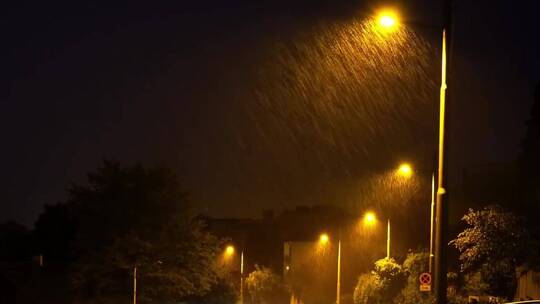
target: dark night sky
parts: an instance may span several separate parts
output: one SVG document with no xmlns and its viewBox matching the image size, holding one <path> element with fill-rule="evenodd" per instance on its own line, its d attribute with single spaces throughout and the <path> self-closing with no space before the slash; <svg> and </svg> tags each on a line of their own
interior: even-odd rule
<svg viewBox="0 0 540 304">
<path fill-rule="evenodd" d="M 259 126 L 272 121 L 277 126 L 289 126 L 267 113 L 257 101 L 261 78 L 272 88 L 273 76 L 266 76 L 262 67 L 276 57 L 275 45 L 285 45 L 298 33 L 308 31 L 321 22 L 348 22 L 356 12 L 364 14 L 378 5 L 356 1 L 208 1 L 195 5 L 178 1 L 173 4 L 133 1 L 112 5 L 106 2 L 67 2 L 19 1 L 1 9 L 2 30 L 0 111 L 1 165 L 0 178 L 1 190 L 0 221 L 11 219 L 31 225 L 46 203 L 53 203 L 64 198 L 64 190 L 70 181 L 81 181 L 85 173 L 97 167 L 103 157 L 169 166 L 178 173 L 198 208 L 214 214 L 228 216 L 257 216 L 262 208 L 280 208 L 313 203 L 342 203 L 354 200 L 354 184 L 377 169 L 393 167 L 401 158 L 425 163 L 434 147 L 434 108 L 425 105 L 409 118 L 415 122 L 406 135 L 382 131 L 375 137 L 358 137 L 352 142 L 340 143 L 341 135 L 332 137 L 329 144 L 312 132 L 291 134 L 272 125 Z M 511 161 L 517 156 L 540 67 L 538 34 L 540 1 L 480 0 L 474 1 L 456 0 L 456 10 L 453 61 L 454 82 L 451 168 L 456 176 L 465 166 L 494 161 Z M 400 1 L 407 19 L 433 24 L 440 22 L 440 9 L 435 0 Z M 434 32 L 419 31 L 436 52 L 439 47 Z M 437 87 L 431 87 L 429 93 L 437 101 Z M 346 126 L 336 126 L 337 130 L 348 130 Z"/>
</svg>

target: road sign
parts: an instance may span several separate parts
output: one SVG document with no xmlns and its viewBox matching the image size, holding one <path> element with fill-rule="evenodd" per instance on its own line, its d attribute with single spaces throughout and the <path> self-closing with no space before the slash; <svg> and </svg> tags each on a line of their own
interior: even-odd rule
<svg viewBox="0 0 540 304">
<path fill-rule="evenodd" d="M 431 274 L 429 273 L 422 273 L 419 277 L 420 287 L 420 291 L 424 291 L 427 292 L 431 291 Z"/>
</svg>

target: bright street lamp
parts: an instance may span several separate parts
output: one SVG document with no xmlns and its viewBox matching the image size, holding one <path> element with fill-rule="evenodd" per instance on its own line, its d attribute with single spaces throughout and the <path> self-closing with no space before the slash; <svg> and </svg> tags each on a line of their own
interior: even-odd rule
<svg viewBox="0 0 540 304">
<path fill-rule="evenodd" d="M 372 226 L 376 223 L 377 219 L 375 213 L 371 212 L 366 212 L 366 214 L 364 216 L 363 221 L 364 225 L 368 226 Z"/>
<path fill-rule="evenodd" d="M 384 29 L 389 30 L 394 28 L 398 26 L 399 22 L 399 19 L 397 14 L 394 10 L 388 9 L 384 9 L 378 14 L 377 18 L 377 22 L 380 27 Z"/>
<path fill-rule="evenodd" d="M 411 176 L 414 172 L 411 165 L 407 163 L 403 163 L 399 166 L 398 170 L 398 174 L 402 176 L 407 178 Z"/>
<path fill-rule="evenodd" d="M 337 277 L 336 304 L 340 304 L 340 297 L 341 291 L 340 293 L 341 281 L 341 228 L 339 232 L 338 242 L 338 246 L 337 269 Z M 373 227 L 377 222 L 377 218 L 374 212 L 369 211 L 364 214 L 362 219 L 362 223 L 367 227 Z M 321 234 L 319 239 L 319 243 L 323 244 L 327 243 L 329 239 L 327 234 Z M 389 249 L 389 245 L 387 245 L 388 251 Z M 389 236 L 388 239 L 389 242 Z M 389 229 L 388 232 L 389 234 Z"/>
<path fill-rule="evenodd" d="M 227 257 L 230 257 L 234 255 L 235 251 L 235 250 L 234 246 L 230 245 L 228 245 L 225 250 L 225 252 L 224 252 Z"/>
<path fill-rule="evenodd" d="M 319 242 L 321 245 L 325 245 L 329 242 L 329 238 L 328 234 L 324 233 L 322 233 L 319 238 Z"/>
<path fill-rule="evenodd" d="M 244 253 L 242 249 L 240 257 L 240 304 L 243 304 L 243 285 L 244 265 Z M 224 254 L 225 258 L 229 259 L 233 257 L 235 253 L 235 248 L 233 245 L 229 245 L 224 249 Z"/>
<path fill-rule="evenodd" d="M 363 220 L 364 225 L 367 226 L 372 226 L 376 224 L 377 222 L 377 218 L 374 212 L 369 211 L 365 213 Z M 390 237 L 391 233 L 390 226 L 390 219 L 388 219 L 387 224 L 387 242 L 386 240 L 387 258 L 391 257 L 390 256 L 390 242 L 391 238 Z"/>
</svg>

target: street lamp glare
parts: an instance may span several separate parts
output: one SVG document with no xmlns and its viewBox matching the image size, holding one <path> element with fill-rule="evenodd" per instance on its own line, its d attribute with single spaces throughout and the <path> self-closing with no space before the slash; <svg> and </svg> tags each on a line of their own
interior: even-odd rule
<svg viewBox="0 0 540 304">
<path fill-rule="evenodd" d="M 234 246 L 230 245 L 228 245 L 225 250 L 225 254 L 228 256 L 232 256 L 234 254 L 235 250 Z"/>
<path fill-rule="evenodd" d="M 367 225 L 371 225 L 375 224 L 376 220 L 376 215 L 372 212 L 367 212 L 364 216 L 364 223 Z"/>
<path fill-rule="evenodd" d="M 413 170 L 410 164 L 406 163 L 403 164 L 402 163 L 398 169 L 399 174 L 405 177 L 409 177 L 412 175 L 413 171 Z"/>
<path fill-rule="evenodd" d="M 329 238 L 328 234 L 324 233 L 320 235 L 319 239 L 319 243 L 324 244 L 325 244 L 329 242 Z"/>
<path fill-rule="evenodd" d="M 379 14 L 377 18 L 378 25 L 385 29 L 391 29 L 397 26 L 398 24 L 398 17 L 396 12 L 392 10 L 384 10 L 379 13 Z"/>
</svg>

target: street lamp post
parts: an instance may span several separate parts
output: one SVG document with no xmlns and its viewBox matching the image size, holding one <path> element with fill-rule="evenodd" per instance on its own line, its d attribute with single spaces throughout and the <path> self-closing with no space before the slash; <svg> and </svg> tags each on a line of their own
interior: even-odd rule
<svg viewBox="0 0 540 304">
<path fill-rule="evenodd" d="M 243 304 L 244 302 L 244 292 L 243 288 L 244 270 L 244 252 L 242 249 L 241 253 L 241 257 L 240 272 L 240 304 Z"/>
<path fill-rule="evenodd" d="M 244 274 L 244 250 L 242 249 L 240 256 L 240 304 L 243 304 L 244 300 L 243 284 Z M 236 251 L 235 247 L 232 245 L 228 245 L 225 249 L 224 253 L 225 257 L 229 259 L 232 258 Z"/>
<path fill-rule="evenodd" d="M 337 270 L 336 291 L 336 304 L 341 304 L 341 228 L 339 228 L 338 239 L 338 245 L 337 266 Z M 364 224 L 369 225 L 373 225 L 376 220 L 375 214 L 371 212 L 367 212 L 364 216 Z M 328 243 L 330 239 L 328 234 L 324 233 L 319 236 L 319 244 L 324 245 Z"/>
<path fill-rule="evenodd" d="M 430 241 L 429 262 L 429 267 L 428 265 L 429 273 L 431 274 L 433 273 L 434 253 L 434 229 L 435 203 L 435 173 L 432 174 L 431 189 L 432 189 L 431 194 L 431 200 L 430 221 Z"/>
<path fill-rule="evenodd" d="M 341 270 L 341 228 L 339 232 L 338 245 L 338 251 L 337 270 L 337 277 L 336 304 L 340 304 L 340 294 Z"/>
<path fill-rule="evenodd" d="M 391 223 L 389 218 L 388 217 L 387 224 L 386 247 L 386 257 L 390 259 L 391 237 Z M 369 226 L 374 225 L 376 221 L 377 221 L 376 216 L 373 212 L 367 212 L 364 216 L 364 225 Z"/>
<path fill-rule="evenodd" d="M 340 304 L 340 291 L 341 283 L 340 285 L 341 273 L 341 228 L 340 228 L 338 236 L 338 245 L 337 266 L 337 273 L 336 294 L 336 304 Z M 319 236 L 319 245 L 324 246 L 325 246 L 329 243 L 330 239 L 328 235 L 329 234 L 323 233 Z"/>
<path fill-rule="evenodd" d="M 430 226 L 430 237 L 429 258 L 428 269 L 429 273 L 433 273 L 434 255 L 434 245 L 435 237 L 434 233 L 435 225 L 435 174 L 433 171 L 431 182 L 431 191 Z M 410 165 L 404 162 L 398 169 L 398 173 L 403 176 L 407 177 L 411 176 L 414 171 Z M 390 235 L 390 222 L 388 229 L 389 230 L 388 235 Z M 387 251 L 389 252 L 389 248 Z M 389 256 L 389 254 L 386 255 Z"/>
<path fill-rule="evenodd" d="M 388 219 L 387 224 L 387 256 L 386 256 L 388 260 L 390 257 L 390 250 L 391 232 L 391 228 L 390 219 Z"/>
<path fill-rule="evenodd" d="M 133 270 L 133 304 L 136 304 L 137 302 L 137 267 L 135 266 Z"/>
<path fill-rule="evenodd" d="M 436 203 L 436 226 L 435 249 L 434 281 L 436 304 L 447 304 L 447 274 L 446 255 L 448 220 L 448 204 L 447 177 L 448 173 L 445 166 L 448 166 L 447 157 L 447 140 L 448 135 L 445 131 L 447 127 L 446 113 L 447 91 L 448 86 L 447 81 L 447 66 L 448 56 L 447 49 L 450 45 L 451 32 L 452 26 L 452 0 L 444 0 L 444 20 L 442 32 L 442 52 L 441 75 L 439 122 L 438 173 Z"/>
<path fill-rule="evenodd" d="M 448 63 L 449 58 L 447 50 L 450 49 L 451 43 L 453 0 L 443 0 L 442 50 L 441 75 L 441 81 L 439 107 L 439 125 L 438 158 L 437 187 L 435 205 L 435 217 L 434 260 L 433 271 L 434 269 L 434 285 L 436 304 L 446 304 L 447 300 L 447 277 L 446 252 L 448 221 L 448 200 L 447 179 L 448 173 L 446 169 L 448 162 L 447 150 L 448 142 L 447 144 L 448 135 L 446 131 L 448 124 L 447 115 Z M 397 20 L 392 21 L 392 15 L 385 12 L 378 19 L 380 26 L 387 29 L 396 26 Z"/>
</svg>

